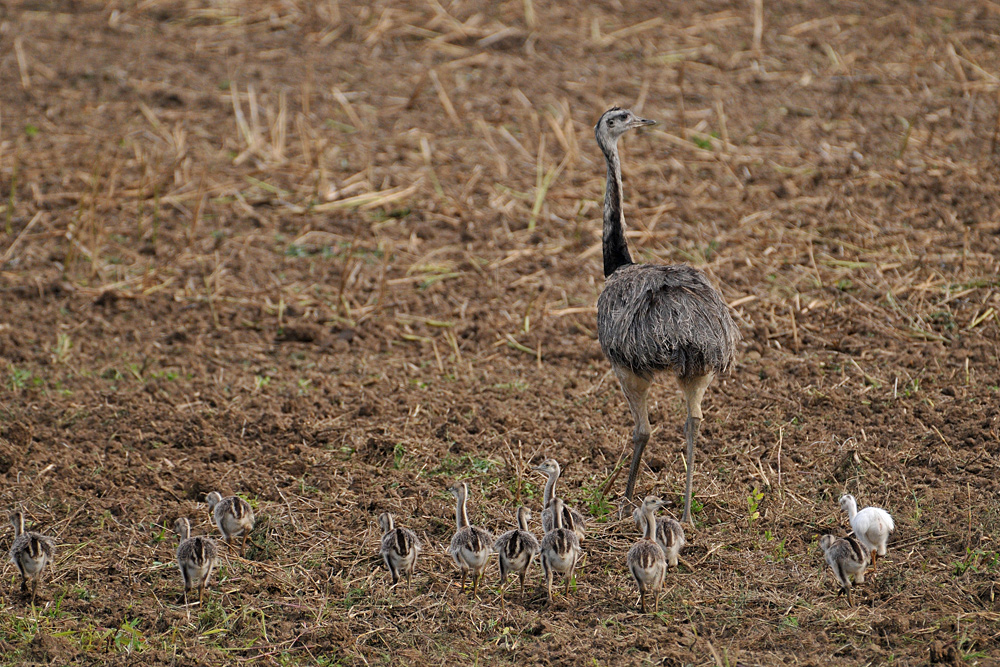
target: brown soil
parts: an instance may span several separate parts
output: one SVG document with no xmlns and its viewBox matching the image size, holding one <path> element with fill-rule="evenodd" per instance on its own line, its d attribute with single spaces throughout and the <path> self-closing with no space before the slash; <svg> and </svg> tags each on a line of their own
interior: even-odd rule
<svg viewBox="0 0 1000 667">
<path fill-rule="evenodd" d="M 0 381 L 0 506 L 23 504 L 34 527 L 58 537 L 59 555 L 33 606 L 19 594 L 13 565 L 0 570 L 0 664 L 604 664 L 722 665 L 995 664 L 1000 651 L 1000 419 L 997 412 L 1000 354 L 1000 183 L 995 152 L 1000 64 L 1000 11 L 994 3 L 841 2 L 831 15 L 822 3 L 766 0 L 760 44 L 754 42 L 753 3 L 561 3 L 499 2 L 264 2 L 38 0 L 0 3 Z M 643 261 L 692 263 L 706 271 L 732 304 L 745 338 L 736 370 L 710 389 L 694 478 L 699 508 L 680 571 L 670 574 L 659 615 L 640 616 L 623 560 L 637 530 L 608 513 L 624 481 L 603 498 L 600 489 L 628 448 L 631 420 L 595 338 L 594 303 L 602 285 L 599 245 L 603 168 L 590 128 L 613 102 L 633 106 L 662 124 L 623 142 L 630 241 Z M 445 548 L 454 526 L 448 484 L 468 480 L 474 520 L 500 533 L 520 500 L 539 513 L 539 481 L 526 468 L 547 455 L 565 462 L 564 497 L 595 517 L 574 592 L 547 609 L 535 570 L 529 599 L 499 608 L 495 564 L 479 601 L 460 595 Z M 212 533 L 203 496 L 212 489 L 242 493 L 260 516 L 245 560 L 226 551 L 204 607 L 183 608 L 169 527 L 177 516 L 191 516 L 196 534 Z M 892 511 L 898 526 L 888 556 L 849 609 L 822 563 L 817 536 L 846 529 L 836 498 L 845 491 Z M 654 389 L 654 433 L 639 486 L 679 503 L 683 485 L 681 402 L 672 380 Z M 375 515 L 389 508 L 426 542 L 413 590 L 389 589 L 378 559 Z"/>
</svg>

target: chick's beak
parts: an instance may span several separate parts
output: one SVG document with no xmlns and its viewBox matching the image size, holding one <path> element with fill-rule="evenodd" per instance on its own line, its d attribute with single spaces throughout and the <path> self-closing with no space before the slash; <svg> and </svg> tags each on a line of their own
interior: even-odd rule
<svg viewBox="0 0 1000 667">
<path fill-rule="evenodd" d="M 649 119 L 640 118 L 636 118 L 631 124 L 636 127 L 641 126 L 647 126 L 656 125 L 657 121 Z"/>
</svg>

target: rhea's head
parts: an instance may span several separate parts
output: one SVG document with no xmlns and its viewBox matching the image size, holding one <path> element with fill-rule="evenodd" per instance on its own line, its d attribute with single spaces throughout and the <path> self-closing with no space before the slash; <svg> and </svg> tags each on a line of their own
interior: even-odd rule
<svg viewBox="0 0 1000 667">
<path fill-rule="evenodd" d="M 562 471 L 556 459 L 545 459 L 541 464 L 533 467 L 533 469 L 547 475 L 558 474 Z"/>
<path fill-rule="evenodd" d="M 643 510 L 649 510 L 656 511 L 667 504 L 657 496 L 650 495 L 645 498 L 642 506 Z"/>
<path fill-rule="evenodd" d="M 622 135 L 632 128 L 656 124 L 656 121 L 642 118 L 638 116 L 630 110 L 613 107 L 603 114 L 595 127 L 595 136 L 598 143 L 602 148 L 613 146 Z"/>
<path fill-rule="evenodd" d="M 851 512 L 851 508 L 853 507 L 855 513 L 857 510 L 857 506 L 856 501 L 853 495 L 847 494 L 842 496 L 839 501 L 841 508 L 850 514 Z"/>
</svg>

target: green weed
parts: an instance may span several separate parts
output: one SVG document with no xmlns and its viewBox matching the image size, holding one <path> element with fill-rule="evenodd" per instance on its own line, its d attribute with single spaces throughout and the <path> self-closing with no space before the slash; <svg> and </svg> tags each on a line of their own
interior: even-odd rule
<svg viewBox="0 0 1000 667">
<path fill-rule="evenodd" d="M 755 523 L 760 517 L 759 508 L 760 504 L 764 497 L 764 493 L 755 486 L 747 497 L 748 517 L 748 523 L 751 530 L 753 529 Z"/>
</svg>

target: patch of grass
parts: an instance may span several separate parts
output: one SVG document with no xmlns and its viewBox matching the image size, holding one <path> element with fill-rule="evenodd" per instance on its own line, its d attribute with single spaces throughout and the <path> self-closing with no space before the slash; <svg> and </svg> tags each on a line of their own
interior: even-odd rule
<svg viewBox="0 0 1000 667">
<path fill-rule="evenodd" d="M 699 515 L 703 511 L 704 507 L 703 503 L 698 500 L 694 497 L 692 497 L 691 502 L 691 511 L 690 509 L 692 515 Z M 680 502 L 683 504 L 683 497 Z"/>
<path fill-rule="evenodd" d="M 970 571 L 974 573 L 983 571 L 990 572 L 996 570 L 1000 570 L 1000 553 L 996 552 L 979 549 L 966 549 L 966 556 L 964 560 L 955 562 L 953 566 L 953 572 L 955 576 L 960 576 Z"/>
<path fill-rule="evenodd" d="M 748 520 L 749 528 L 753 530 L 755 523 L 760 517 L 759 508 L 760 504 L 764 497 L 763 492 L 758 489 L 755 485 L 746 499 L 748 511 Z"/>
<path fill-rule="evenodd" d="M 838 289 L 842 291 L 851 291 L 854 287 L 853 282 L 849 279 L 843 278 L 836 281 L 835 286 Z"/>
<path fill-rule="evenodd" d="M 693 134 L 690 138 L 693 143 L 700 148 L 704 150 L 712 150 L 712 143 L 710 139 L 694 135 Z"/>
<path fill-rule="evenodd" d="M 12 365 L 9 365 L 9 385 L 12 391 L 16 391 L 25 389 L 29 380 L 31 379 L 32 373 L 25 369 L 20 369 Z"/>
<path fill-rule="evenodd" d="M 601 484 L 596 484 L 591 488 L 584 490 L 588 492 L 588 496 L 586 501 L 589 513 L 599 522 L 603 523 L 607 521 L 613 507 L 606 494 L 602 492 Z"/>
<path fill-rule="evenodd" d="M 502 383 L 494 384 L 492 388 L 496 389 L 515 392 L 522 392 L 528 389 L 529 387 L 528 383 L 520 380 L 516 380 L 508 383 Z"/>
<path fill-rule="evenodd" d="M 501 465 L 501 462 L 492 459 L 469 455 L 464 456 L 472 470 L 481 474 L 486 474 L 490 472 Z"/>
<path fill-rule="evenodd" d="M 146 638 L 138 628 L 140 621 L 137 617 L 122 623 L 112 637 L 110 644 L 116 651 L 129 654 L 137 652 L 141 652 L 148 647 Z"/>
<path fill-rule="evenodd" d="M 772 553 L 767 556 L 768 560 L 784 561 L 788 558 L 788 554 L 786 546 L 786 537 L 777 542 L 775 537 L 770 530 L 765 530 L 764 536 L 767 543 L 772 544 Z"/>
<path fill-rule="evenodd" d="M 246 550 L 246 559 L 254 561 L 271 561 L 279 550 L 273 534 L 276 531 L 268 514 L 258 514 L 255 518 L 255 525 L 248 538 Z"/>
<path fill-rule="evenodd" d="M 198 630 L 200 634 L 205 635 L 214 632 L 219 629 L 226 630 L 229 624 L 229 616 L 225 609 L 219 600 L 214 598 L 206 599 L 205 605 L 198 617 Z"/>
<path fill-rule="evenodd" d="M 799 622 L 796 616 L 787 616 L 782 618 L 779 624 L 779 629 L 795 629 L 799 628 Z"/>
</svg>

